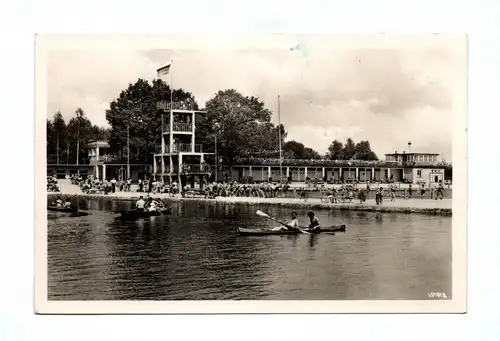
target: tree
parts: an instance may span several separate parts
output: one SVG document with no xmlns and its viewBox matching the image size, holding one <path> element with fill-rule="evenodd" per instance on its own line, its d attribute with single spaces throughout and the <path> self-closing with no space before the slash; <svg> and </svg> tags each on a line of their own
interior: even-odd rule
<svg viewBox="0 0 500 341">
<path fill-rule="evenodd" d="M 354 158 L 358 160 L 378 160 L 377 156 L 371 149 L 369 141 L 359 141 L 361 142 L 357 143 L 354 149 L 354 154 L 353 158 Z"/>
<path fill-rule="evenodd" d="M 307 147 L 304 150 L 304 154 L 303 159 L 321 159 L 321 155 L 318 152 L 311 148 Z"/>
<path fill-rule="evenodd" d="M 156 106 L 157 101 L 165 100 L 170 101 L 170 88 L 166 83 L 161 80 L 154 80 L 151 85 L 147 80 L 139 79 L 133 84 L 129 84 L 128 88 L 120 93 L 118 97 L 110 103 L 110 107 L 106 111 L 106 118 L 111 127 L 109 134 L 109 141 L 112 152 L 120 156 L 127 156 L 127 128 L 129 128 L 130 144 L 130 157 L 131 161 L 135 161 L 148 163 L 152 163 L 152 156 L 156 149 L 161 143 L 162 120 L 161 113 Z M 192 94 L 181 89 L 174 89 L 172 93 L 172 101 L 192 104 L 197 111 L 198 106 Z"/>
<path fill-rule="evenodd" d="M 75 163 L 82 164 L 86 163 L 88 156 L 88 150 L 87 145 L 93 138 L 93 127 L 91 122 L 86 116 L 85 112 L 79 107 L 75 112 L 75 116 L 71 118 L 69 122 L 67 127 L 69 144 L 72 155 L 71 156 L 70 161 Z"/>
<path fill-rule="evenodd" d="M 94 141 L 98 141 L 102 140 L 104 141 L 108 141 L 110 137 L 110 130 L 106 128 L 95 125 L 93 125 L 92 128 L 92 133 L 93 137 L 92 140 Z"/>
<path fill-rule="evenodd" d="M 206 108 L 207 114 L 205 119 L 197 125 L 200 141 L 209 146 L 213 146 L 215 141 L 215 135 L 217 135 L 217 144 L 218 154 L 224 159 L 224 163 L 231 165 L 236 157 L 243 156 L 267 149 L 272 149 L 277 150 L 278 140 L 278 130 L 271 122 L 271 112 L 265 107 L 264 103 L 257 98 L 252 96 L 245 96 L 233 89 L 220 91 L 211 99 L 206 104 Z"/>
<path fill-rule="evenodd" d="M 55 142 L 54 143 L 55 139 L 54 137 L 56 136 L 54 127 L 51 121 L 47 119 L 46 122 L 46 131 L 47 149 L 46 154 L 47 152 L 47 163 L 56 163 L 57 161 L 57 146 Z"/>
<path fill-rule="evenodd" d="M 301 143 L 293 140 L 285 143 L 283 147 L 284 152 L 287 158 L 298 159 L 319 159 L 322 157 L 316 151 L 310 148 L 306 147 Z"/>
<path fill-rule="evenodd" d="M 346 160 L 349 160 L 353 158 L 355 151 L 355 144 L 353 140 L 349 137 L 346 142 L 344 146 L 343 152 L 345 161 Z"/>
<path fill-rule="evenodd" d="M 60 111 L 59 111 L 53 115 L 52 123 L 54 131 L 52 136 L 50 136 L 50 143 L 56 151 L 56 163 L 57 161 L 57 154 L 59 154 L 59 163 L 69 163 L 68 141 L 68 135 L 67 126 L 65 121 Z M 57 149 L 57 144 L 59 148 Z M 46 137 L 49 139 L 49 136 Z"/>
<path fill-rule="evenodd" d="M 343 160 L 344 158 L 344 147 L 342 143 L 337 140 L 334 140 L 331 144 L 328 149 L 328 155 L 329 159 L 334 160 Z"/>
</svg>

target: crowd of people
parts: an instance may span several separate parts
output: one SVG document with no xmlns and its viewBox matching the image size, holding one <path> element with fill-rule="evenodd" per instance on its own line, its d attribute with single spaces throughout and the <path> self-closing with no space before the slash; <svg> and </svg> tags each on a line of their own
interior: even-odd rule
<svg viewBox="0 0 500 341">
<path fill-rule="evenodd" d="M 80 175 L 72 175 L 68 177 L 70 178 L 72 184 L 78 185 L 82 191 L 87 194 L 103 194 L 114 193 L 117 191 L 130 191 L 132 182 L 130 178 L 125 181 L 120 179 L 116 181 L 115 177 L 110 180 L 101 180 L 92 175 L 84 177 Z"/>
<path fill-rule="evenodd" d="M 252 178 L 246 178 L 240 181 L 235 181 L 228 178 L 218 182 L 211 182 L 205 177 L 202 184 L 197 183 L 197 189 L 191 188 L 191 184 L 186 184 L 181 188 L 179 184 L 174 178 L 171 184 L 158 180 L 152 179 L 138 179 L 137 186 L 134 190 L 141 193 L 169 194 L 173 196 L 180 193 L 183 197 L 190 196 L 201 196 L 206 198 L 227 197 L 286 198 L 284 197 L 300 198 L 307 202 L 311 192 L 319 190 L 321 202 L 334 203 L 351 202 L 358 198 L 361 204 L 372 197 L 378 205 L 382 204 L 384 196 L 395 202 L 397 196 L 407 199 L 417 197 L 426 198 L 426 190 L 430 190 L 430 199 L 443 199 L 443 182 L 441 181 L 436 188 L 425 188 L 424 184 L 416 185 L 416 191 L 411 183 L 408 188 L 400 189 L 397 184 L 389 182 L 387 190 L 371 183 L 366 183 L 366 187 L 357 183 L 345 183 L 340 186 L 332 186 L 322 181 L 308 181 L 305 187 L 299 188 L 291 186 L 291 182 L 280 183 L 271 181 L 255 183 Z M 100 180 L 93 176 L 84 177 L 73 174 L 70 178 L 73 184 L 78 184 L 84 193 L 93 194 L 105 194 L 119 192 L 127 192 L 132 190 L 132 182 L 130 178 L 126 180 L 112 178 L 111 180 Z M 51 186 L 52 191 L 57 191 L 57 180 L 51 177 L 47 187 Z"/>
<path fill-rule="evenodd" d="M 56 175 L 52 175 L 54 176 L 47 176 L 47 192 L 60 192 L 60 190 L 58 184 L 58 180 Z"/>
</svg>

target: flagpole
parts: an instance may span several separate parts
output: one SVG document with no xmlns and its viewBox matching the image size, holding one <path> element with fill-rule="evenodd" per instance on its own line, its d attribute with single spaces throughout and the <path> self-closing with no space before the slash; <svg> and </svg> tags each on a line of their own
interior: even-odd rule
<svg viewBox="0 0 500 341">
<path fill-rule="evenodd" d="M 170 98 L 170 110 L 169 114 L 170 128 L 169 133 L 170 131 L 169 140 L 169 176 L 170 184 L 172 184 L 172 178 L 173 164 L 172 155 L 171 155 L 173 147 L 172 140 L 173 136 L 172 132 L 173 126 L 173 118 L 174 120 L 173 113 L 173 80 L 172 73 L 173 59 L 171 59 L 170 68 L 169 66 L 170 80 L 170 91 L 171 89 Z M 179 168 L 178 172 L 182 171 Z M 179 189 L 180 187 L 180 182 L 179 184 Z"/>
<path fill-rule="evenodd" d="M 279 149 L 280 167 L 280 186 L 282 183 L 282 148 L 281 133 L 281 129 L 280 110 L 280 95 L 278 95 L 278 121 L 279 139 Z"/>
<path fill-rule="evenodd" d="M 170 86 L 171 92 L 170 101 L 172 107 L 173 99 L 173 81 L 172 70 L 173 60 L 171 60 L 170 69 L 169 68 L 170 78 Z"/>
</svg>

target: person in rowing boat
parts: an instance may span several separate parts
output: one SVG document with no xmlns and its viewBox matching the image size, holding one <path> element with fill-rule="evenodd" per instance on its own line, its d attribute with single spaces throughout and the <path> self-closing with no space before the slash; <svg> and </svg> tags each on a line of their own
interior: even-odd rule
<svg viewBox="0 0 500 341">
<path fill-rule="evenodd" d="M 320 224 L 318 219 L 312 211 L 309 211 L 308 214 L 307 214 L 310 219 L 310 223 L 308 227 L 309 230 L 319 230 L 320 228 Z"/>
<path fill-rule="evenodd" d="M 149 201 L 148 209 L 150 212 L 159 210 L 159 206 L 157 202 L 158 201 L 156 201 L 152 198 L 150 196 Z"/>
<path fill-rule="evenodd" d="M 140 196 L 139 200 L 136 203 L 136 210 L 144 210 L 145 205 L 145 201 L 143 200 L 143 196 Z"/>
<path fill-rule="evenodd" d="M 67 209 L 71 209 L 72 208 L 71 206 L 71 202 L 69 198 L 67 198 L 65 203 L 64 204 L 63 208 Z"/>
<path fill-rule="evenodd" d="M 53 204 L 57 207 L 61 207 L 63 206 L 63 202 L 61 198 L 62 197 L 58 197 L 54 202 Z"/>
<path fill-rule="evenodd" d="M 299 230 L 299 223 L 297 217 L 297 212 L 293 211 L 291 215 L 292 219 L 286 225 L 286 227 L 282 227 L 282 230 L 285 231 L 290 231 Z"/>
</svg>

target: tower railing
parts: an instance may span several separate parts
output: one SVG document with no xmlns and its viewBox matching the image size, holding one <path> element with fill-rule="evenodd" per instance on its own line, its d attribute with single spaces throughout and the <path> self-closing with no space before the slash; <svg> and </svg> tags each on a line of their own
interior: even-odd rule
<svg viewBox="0 0 500 341">
<path fill-rule="evenodd" d="M 181 101 L 177 102 L 163 101 L 157 101 L 156 104 L 157 109 L 162 110 L 179 110 L 196 111 L 198 110 L 195 103 L 185 102 Z"/>
</svg>

